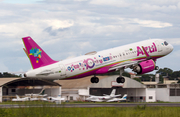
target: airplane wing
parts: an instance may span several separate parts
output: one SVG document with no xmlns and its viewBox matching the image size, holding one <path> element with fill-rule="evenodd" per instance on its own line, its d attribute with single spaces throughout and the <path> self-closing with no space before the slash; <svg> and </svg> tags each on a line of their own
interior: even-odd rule
<svg viewBox="0 0 180 117">
<path fill-rule="evenodd" d="M 120 94 L 118 95 L 111 96 L 111 98 L 120 97 L 122 95 Z"/>
<path fill-rule="evenodd" d="M 122 62 L 116 65 L 109 68 L 109 71 L 116 69 L 124 68 L 128 68 L 133 65 L 137 65 L 138 63 L 142 61 L 143 60 L 139 61 L 130 61 Z"/>
<path fill-rule="evenodd" d="M 110 67 L 108 71 L 109 71 L 122 68 L 125 68 L 123 69 L 128 68 L 133 65 L 138 65 L 140 62 L 148 60 L 152 58 L 148 53 L 144 47 L 142 46 L 144 52 L 146 56 L 146 58 L 140 60 L 132 61 L 128 61 L 122 62 L 114 66 Z"/>
<path fill-rule="evenodd" d="M 93 99 L 95 100 L 91 100 L 91 102 L 103 102 L 103 100 L 97 99 Z"/>
</svg>

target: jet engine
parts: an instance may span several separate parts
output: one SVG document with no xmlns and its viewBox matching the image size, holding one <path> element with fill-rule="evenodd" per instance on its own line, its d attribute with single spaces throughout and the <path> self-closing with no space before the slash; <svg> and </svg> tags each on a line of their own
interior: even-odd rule
<svg viewBox="0 0 180 117">
<path fill-rule="evenodd" d="M 156 66 L 154 61 L 152 59 L 144 61 L 133 67 L 133 71 L 137 73 L 138 74 L 142 74 L 150 72 L 154 70 L 155 70 Z"/>
</svg>

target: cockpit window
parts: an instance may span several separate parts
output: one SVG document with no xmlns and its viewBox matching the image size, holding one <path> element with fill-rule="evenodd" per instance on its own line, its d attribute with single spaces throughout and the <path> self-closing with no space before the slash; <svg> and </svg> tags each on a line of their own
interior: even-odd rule
<svg viewBox="0 0 180 117">
<path fill-rule="evenodd" d="M 165 40 L 164 44 L 167 46 L 168 44 Z"/>
</svg>

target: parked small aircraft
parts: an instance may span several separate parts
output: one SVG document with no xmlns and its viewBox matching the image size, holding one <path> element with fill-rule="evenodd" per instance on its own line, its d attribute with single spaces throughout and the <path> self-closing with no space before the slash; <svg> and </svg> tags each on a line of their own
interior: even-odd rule
<svg viewBox="0 0 180 117">
<path fill-rule="evenodd" d="M 30 99 L 30 97 L 28 97 L 20 98 L 17 94 L 15 99 L 14 97 L 12 100 L 13 101 L 29 101 Z"/>
<path fill-rule="evenodd" d="M 121 98 L 113 98 L 109 100 L 105 101 L 108 102 L 112 102 L 125 101 L 127 100 L 127 94 L 126 94 Z"/>
<path fill-rule="evenodd" d="M 56 96 L 58 97 L 47 97 L 48 100 L 52 102 L 60 101 L 64 101 L 65 99 L 66 98 L 61 98 L 61 95 Z"/>
<path fill-rule="evenodd" d="M 38 94 L 32 94 L 34 93 L 30 94 L 25 94 L 25 96 L 28 96 L 34 98 L 36 100 L 37 97 L 44 97 L 48 95 L 43 93 L 45 92 L 45 89 L 42 89 L 40 93 Z"/>
<path fill-rule="evenodd" d="M 117 95 L 115 95 L 116 89 L 113 89 L 110 95 L 103 94 L 105 95 L 103 96 L 96 96 L 92 95 L 89 97 L 85 99 L 88 101 L 97 102 L 101 102 L 106 101 L 113 98 L 121 96 L 121 94 Z"/>
<path fill-rule="evenodd" d="M 130 44 L 109 49 L 97 52 L 96 51 L 90 52 L 82 56 L 76 57 L 77 58 L 68 59 L 60 61 L 56 61 L 50 58 L 36 43 L 30 36 L 22 38 L 25 46 L 24 50 L 28 57 L 30 61 L 33 68 L 34 69 L 29 71 L 24 74 L 24 77 L 32 78 L 36 78 L 52 80 L 59 79 L 59 80 L 64 79 L 75 79 L 84 77 L 92 75 L 94 75 L 91 79 L 92 84 L 93 83 L 99 83 L 99 78 L 95 76 L 98 74 L 102 74 L 114 71 L 120 71 L 120 76 L 116 79 L 117 83 L 125 83 L 125 78 L 121 76 L 123 75 L 122 74 L 126 68 L 130 68 L 135 72 L 138 74 L 142 74 L 150 72 L 154 70 L 158 70 L 159 68 L 156 64 L 157 59 L 163 57 L 167 55 L 173 51 L 173 47 L 170 43 L 169 45 L 165 40 L 159 39 L 151 39 L 135 43 Z"/>
</svg>

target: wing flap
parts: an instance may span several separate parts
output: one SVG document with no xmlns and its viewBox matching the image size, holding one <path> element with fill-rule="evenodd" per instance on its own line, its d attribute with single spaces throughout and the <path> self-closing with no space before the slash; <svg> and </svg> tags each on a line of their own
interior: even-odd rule
<svg viewBox="0 0 180 117">
<path fill-rule="evenodd" d="M 139 61 L 125 61 L 127 62 L 123 62 L 109 68 L 109 71 L 116 69 L 124 68 L 128 68 L 133 65 L 135 65 L 139 63 Z"/>
</svg>

